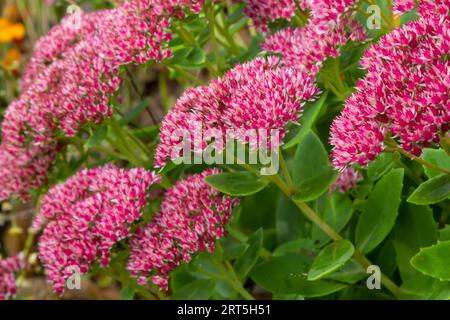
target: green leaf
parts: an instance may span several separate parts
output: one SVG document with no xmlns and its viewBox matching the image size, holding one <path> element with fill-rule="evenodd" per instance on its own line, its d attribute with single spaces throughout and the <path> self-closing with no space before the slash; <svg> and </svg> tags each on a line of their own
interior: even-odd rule
<svg viewBox="0 0 450 320">
<path fill-rule="evenodd" d="M 273 300 L 305 300 L 304 296 L 297 294 L 274 294 L 273 296 Z"/>
<path fill-rule="evenodd" d="M 258 193 L 242 198 L 240 206 L 241 210 L 238 222 L 239 227 L 243 230 L 254 231 L 260 228 L 268 229 L 275 227 L 275 220 L 277 200 L 280 193 L 279 189 L 275 185 L 270 185 Z"/>
<path fill-rule="evenodd" d="M 186 58 L 187 62 L 191 63 L 190 64 L 198 66 L 198 65 L 202 65 L 205 63 L 206 59 L 206 57 L 204 52 L 201 48 L 197 47 L 194 47 L 194 48 L 189 54 Z"/>
<path fill-rule="evenodd" d="M 387 174 L 383 176 L 375 186 L 367 201 L 364 206 L 363 210 L 357 225 L 355 237 L 356 246 L 362 253 L 368 253 L 382 242 L 382 240 L 386 237 L 393 227 L 398 213 L 398 209 L 401 201 L 400 196 L 402 191 L 404 171 L 403 169 L 393 169 Z"/>
<path fill-rule="evenodd" d="M 128 283 L 121 288 L 120 293 L 120 300 L 132 300 L 134 297 L 135 293 L 135 289 L 132 283 Z"/>
<path fill-rule="evenodd" d="M 439 230 L 439 241 L 445 241 L 450 240 L 450 225 L 446 225 L 443 229 Z"/>
<path fill-rule="evenodd" d="M 149 105 L 149 100 L 146 98 L 137 104 L 133 109 L 128 112 L 119 120 L 119 124 L 122 126 L 127 124 L 129 123 L 138 117 Z"/>
<path fill-rule="evenodd" d="M 339 233 L 347 224 L 350 220 L 353 214 L 353 210 L 352 203 L 348 196 L 341 193 L 336 192 L 326 197 L 324 210 L 322 216 L 323 220 L 335 230 Z M 317 225 L 313 225 L 312 230 L 312 239 L 319 241 L 319 244 L 324 244 L 330 240 L 329 236 L 324 233 Z"/>
<path fill-rule="evenodd" d="M 450 241 L 442 241 L 435 245 L 426 248 L 422 248 L 419 253 L 414 256 L 411 260 L 411 263 L 414 268 L 426 275 L 436 278 L 440 279 L 442 281 L 450 281 Z"/>
<path fill-rule="evenodd" d="M 319 116 L 327 98 L 329 92 L 325 92 L 319 100 L 309 107 L 305 107 L 305 110 L 300 120 L 300 128 L 295 136 L 286 143 L 282 148 L 285 150 L 290 148 L 298 144 L 307 135 Z"/>
<path fill-rule="evenodd" d="M 435 300 L 450 300 L 450 282 L 446 281 L 443 281 L 420 274 L 419 275 L 411 278 L 406 281 L 402 284 L 399 298 L 404 299 Z"/>
<path fill-rule="evenodd" d="M 278 256 L 282 256 L 291 253 L 295 253 L 301 255 L 309 256 L 316 255 L 318 250 L 316 248 L 313 241 L 309 239 L 300 239 L 285 243 L 276 248 L 273 252 L 274 257 Z"/>
<path fill-rule="evenodd" d="M 392 276 L 398 267 L 396 259 L 396 252 L 393 241 L 393 237 L 392 232 L 388 238 L 384 240 L 380 249 L 379 249 L 375 259 L 374 260 L 375 264 L 378 265 L 385 275 L 388 277 Z M 408 263 L 409 265 L 409 260 Z"/>
<path fill-rule="evenodd" d="M 235 259 L 240 256 L 248 249 L 249 245 L 244 243 L 241 243 L 235 240 L 230 237 L 225 237 L 220 240 L 220 244 L 223 249 L 223 255 L 222 259 L 225 260 L 231 260 Z"/>
<path fill-rule="evenodd" d="M 419 252 L 420 248 L 429 246 L 437 242 L 437 224 L 433 217 L 433 211 L 427 206 L 418 206 L 406 203 L 400 207 L 400 213 L 394 231 L 394 245 L 396 253 L 396 259 L 402 280 L 404 281 L 417 275 L 417 271 L 411 266 L 410 261 L 413 256 Z"/>
<path fill-rule="evenodd" d="M 246 196 L 254 194 L 260 191 L 266 187 L 268 183 L 267 181 L 250 172 L 230 172 L 226 173 L 223 173 L 206 177 L 206 182 L 214 188 L 226 194 L 233 196 Z"/>
<path fill-rule="evenodd" d="M 197 280 L 183 287 L 175 292 L 171 297 L 172 300 L 205 300 L 211 297 L 212 293 L 213 294 L 216 282 L 212 280 L 203 279 Z"/>
<path fill-rule="evenodd" d="M 421 184 L 410 196 L 407 200 L 408 202 L 420 205 L 434 204 L 442 201 L 446 199 L 450 196 L 450 174 L 441 174 Z"/>
<path fill-rule="evenodd" d="M 305 202 L 313 200 L 319 197 L 325 192 L 326 192 L 334 180 L 335 174 L 330 166 L 328 155 L 321 141 L 314 132 L 309 131 L 298 145 L 295 155 L 292 176 L 294 185 L 296 189 L 296 193 L 294 199 Z"/>
<path fill-rule="evenodd" d="M 346 283 L 353 284 L 367 277 L 366 269 L 363 268 L 359 262 L 358 263 L 355 259 L 351 259 L 332 273 L 323 278 L 326 279 L 333 280 Z"/>
<path fill-rule="evenodd" d="M 259 253 L 263 245 L 263 229 L 259 229 L 248 238 L 247 242 L 249 246 L 247 250 L 246 250 L 244 254 L 237 258 L 233 266 L 238 277 L 242 282 L 246 279 L 249 273 L 257 262 L 259 255 Z"/>
<path fill-rule="evenodd" d="M 287 254 L 287 255 L 276 257 L 268 261 L 255 266 L 250 275 L 253 280 L 262 288 L 270 292 L 277 294 L 299 294 L 307 298 L 324 296 L 340 290 L 346 287 L 347 285 L 326 280 L 308 281 L 306 275 L 312 264 L 312 258 L 295 254 Z"/>
<path fill-rule="evenodd" d="M 335 180 L 336 176 L 337 176 L 335 172 L 330 169 L 330 170 L 321 173 L 314 177 L 304 180 L 297 186 L 295 195 L 293 196 L 294 200 L 304 202 L 308 202 L 314 200 L 318 198 L 328 190 L 331 185 Z"/>
<path fill-rule="evenodd" d="M 278 243 L 283 243 L 295 240 L 301 237 L 304 231 L 305 218 L 296 205 L 288 198 L 284 194 L 280 194 L 280 195 L 276 211 L 276 232 Z"/>
<path fill-rule="evenodd" d="M 393 161 L 394 157 L 394 154 L 390 153 L 382 153 L 377 159 L 370 163 L 367 170 L 367 174 L 370 180 L 372 181 L 376 181 L 380 178 L 391 169 L 394 163 Z"/>
<path fill-rule="evenodd" d="M 439 167 L 446 169 L 446 170 L 450 170 L 450 156 L 442 149 L 426 149 L 423 151 L 422 158 L 425 160 Z M 424 170 L 426 174 L 429 178 L 432 178 L 439 175 L 441 172 L 431 169 L 428 167 L 424 166 Z"/>
<path fill-rule="evenodd" d="M 170 60 L 170 63 L 175 64 L 181 63 L 184 59 L 185 60 L 188 55 L 193 51 L 194 47 L 184 47 L 180 49 L 173 52 L 173 55 Z"/>
<path fill-rule="evenodd" d="M 308 273 L 308 280 L 314 281 L 319 279 L 331 273 L 336 270 L 347 262 L 352 256 L 354 252 L 354 248 L 351 242 L 347 240 L 343 240 L 331 243 L 322 250 L 315 259 L 313 264 L 311 268 Z"/>
<path fill-rule="evenodd" d="M 108 127 L 106 126 L 101 126 L 97 128 L 97 129 L 91 137 L 89 137 L 85 143 L 85 147 L 88 148 L 90 148 L 100 144 L 106 137 L 108 132 Z"/>
</svg>

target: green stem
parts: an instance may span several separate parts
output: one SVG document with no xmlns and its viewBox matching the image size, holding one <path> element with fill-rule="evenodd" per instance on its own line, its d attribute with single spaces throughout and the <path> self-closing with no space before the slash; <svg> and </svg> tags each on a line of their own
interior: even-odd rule
<svg viewBox="0 0 450 320">
<path fill-rule="evenodd" d="M 391 140 L 385 140 L 385 144 L 391 147 L 386 150 L 391 151 L 396 151 L 402 154 L 412 160 L 416 162 L 433 170 L 441 172 L 446 174 L 450 174 L 450 171 L 448 170 L 435 165 L 419 157 L 417 157 L 403 149 L 393 141 Z"/>
<path fill-rule="evenodd" d="M 320 217 L 314 210 L 309 207 L 306 203 L 293 200 L 293 201 L 296 205 L 303 213 L 306 217 L 314 223 L 331 238 L 331 239 L 335 241 L 339 241 L 343 239 L 339 234 Z"/>
<path fill-rule="evenodd" d="M 197 269 L 197 272 L 209 277 L 212 278 L 220 279 L 224 281 L 231 287 L 239 293 L 244 299 L 249 300 L 255 300 L 255 298 L 244 288 L 239 280 L 238 280 L 233 268 L 229 270 L 219 261 L 216 260 L 212 257 L 210 257 L 211 262 L 212 262 L 220 273 L 220 278 L 215 274 L 209 272 L 202 269 Z"/>
<path fill-rule="evenodd" d="M 112 268 L 104 269 L 104 273 L 109 276 L 113 279 L 121 283 L 122 285 L 130 283 L 130 279 L 126 273 L 121 270 L 120 271 L 120 267 L 115 267 L 117 273 L 116 274 Z M 143 287 L 137 284 L 133 283 L 133 288 L 142 296 L 148 300 L 156 300 L 156 298 L 152 293 L 148 291 Z"/>
<path fill-rule="evenodd" d="M 255 300 L 255 299 L 242 285 L 240 280 L 239 280 L 233 267 L 229 261 L 225 261 L 225 266 L 227 270 L 230 275 L 229 280 L 230 278 L 230 285 L 231 283 L 235 284 L 233 286 L 235 289 L 244 299 L 249 300 Z"/>
<path fill-rule="evenodd" d="M 344 238 L 329 225 L 312 209 L 305 203 L 299 201 L 295 201 L 292 197 L 294 190 L 293 186 L 287 186 L 282 180 L 279 175 L 265 177 L 278 186 L 295 204 L 306 217 L 320 228 L 324 232 L 334 241 L 339 241 Z M 381 280 L 384 285 L 388 289 L 397 297 L 400 291 L 400 290 L 396 284 L 383 274 L 381 274 Z M 364 255 L 357 250 L 355 250 L 354 257 L 364 268 L 372 264 Z"/>
<path fill-rule="evenodd" d="M 231 237 L 235 238 L 237 240 L 242 243 L 246 243 L 249 237 L 242 232 L 240 230 L 229 227 L 228 230 L 229 233 Z M 272 257 L 272 253 L 265 248 L 263 246 L 260 250 L 260 256 L 265 259 L 268 259 Z"/>
<path fill-rule="evenodd" d="M 283 174 L 283 175 L 287 182 L 288 186 L 294 186 L 293 181 L 289 172 L 289 170 L 282 151 L 280 150 L 279 154 L 280 164 Z"/>
</svg>

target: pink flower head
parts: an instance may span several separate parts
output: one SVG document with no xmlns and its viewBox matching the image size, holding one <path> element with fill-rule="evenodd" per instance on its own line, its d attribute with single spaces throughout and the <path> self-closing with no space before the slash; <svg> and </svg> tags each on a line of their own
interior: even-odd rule
<svg viewBox="0 0 450 320">
<path fill-rule="evenodd" d="M 79 25 L 75 28 L 72 23 L 73 15 L 66 16 L 59 24 L 55 26 L 44 36 L 39 39 L 35 45 L 32 55 L 24 71 L 21 81 L 21 85 L 22 91 L 25 91 L 31 84 L 38 74 L 44 70 L 55 61 L 64 58 L 65 53 L 77 44 L 91 36 L 97 29 L 107 11 L 99 11 L 90 13 L 79 12 L 77 17 Z"/>
<path fill-rule="evenodd" d="M 49 280 L 53 284 L 55 291 L 59 293 L 63 292 L 67 278 L 75 272 L 82 274 L 86 273 L 93 262 L 98 261 L 103 267 L 109 263 L 111 250 L 114 245 L 128 236 L 131 224 L 140 218 L 148 196 L 147 189 L 153 184 L 159 182 L 159 177 L 152 173 L 139 168 L 126 170 L 109 165 L 104 167 L 81 171 L 63 183 L 52 188 L 43 199 L 41 209 L 33 223 L 32 228 L 35 232 L 44 227 L 43 233 L 38 242 L 39 256 Z"/>
<path fill-rule="evenodd" d="M 46 174 L 59 147 L 57 139 L 61 132 L 67 136 L 75 136 L 80 127 L 90 122 L 97 123 L 113 114 L 108 100 L 117 90 L 121 83 L 119 67 L 129 64 L 143 64 L 153 60 L 165 59 L 171 55 L 166 46 L 171 37 L 167 30 L 172 17 L 178 17 L 188 10 L 199 11 L 203 1 L 175 0 L 130 0 L 121 2 L 117 8 L 90 13 L 80 13 L 75 17 L 67 17 L 36 44 L 35 50 L 22 78 L 23 94 L 7 108 L 2 126 L 2 143 L 0 149 L 0 164 L 4 164 L 1 168 L 6 187 L 0 193 L 0 199 L 8 198 L 13 194 L 26 195 L 30 187 L 37 187 L 45 181 Z M 6 163 L 11 158 L 21 159 L 16 164 Z"/>
<path fill-rule="evenodd" d="M 17 292 L 16 285 L 15 274 L 23 270 L 26 266 L 25 260 L 21 254 L 17 256 L 9 257 L 5 259 L 0 259 L 0 300 L 6 300 L 14 296 Z"/>
<path fill-rule="evenodd" d="M 363 180 L 363 177 L 360 172 L 355 170 L 354 168 L 349 167 L 340 172 L 335 182 L 331 185 L 330 190 L 331 191 L 337 191 L 343 193 L 355 188 L 359 182 Z"/>
<path fill-rule="evenodd" d="M 393 7 L 394 13 L 399 14 L 404 13 L 410 11 L 416 7 L 418 1 L 419 14 L 423 17 L 427 17 L 430 15 L 438 15 L 445 16 L 449 14 L 450 8 L 450 0 L 419 0 L 421 1 L 413 0 L 396 0 Z"/>
<path fill-rule="evenodd" d="M 11 153 L 0 146 L 0 183 L 1 187 L 0 192 L 0 199 L 5 199 L 14 193 L 18 193 L 22 198 L 27 199 L 27 191 L 33 188 L 37 188 L 46 181 L 47 174 L 49 167 L 54 162 L 56 148 L 45 149 L 38 147 L 34 147 L 27 149 L 20 150 L 19 152 Z"/>
<path fill-rule="evenodd" d="M 178 101 L 162 122 L 160 133 L 160 143 L 156 150 L 155 163 L 157 167 L 163 167 L 168 159 L 175 160 L 180 154 L 173 154 L 174 148 L 179 145 L 182 139 L 196 145 L 195 152 L 205 148 L 208 134 L 206 132 L 216 130 L 224 135 L 233 128 L 236 132 L 254 129 L 275 129 L 280 131 L 280 139 L 284 134 L 284 127 L 290 122 L 297 120 L 303 104 L 314 99 L 318 92 L 318 88 L 311 77 L 292 68 L 283 66 L 278 58 L 271 57 L 267 59 L 257 58 L 244 64 L 236 66 L 221 78 L 204 87 L 200 87 L 187 91 Z M 241 140 L 239 133 L 234 138 Z"/>
<path fill-rule="evenodd" d="M 450 17 L 431 15 L 395 29 L 367 50 L 360 64 L 368 71 L 366 77 L 358 82 L 356 91 L 347 101 L 344 110 L 332 125 L 330 142 L 334 147 L 332 155 L 335 167 L 342 168 L 355 163 L 365 166 L 384 149 L 384 138 L 388 136 L 398 141 L 405 150 L 417 156 L 421 154 L 421 149 L 440 142 L 440 135 L 448 131 L 450 120 L 450 64 L 448 58 L 450 47 Z"/>
<path fill-rule="evenodd" d="M 424 17 L 426 17 L 430 15 L 439 15 L 445 17 L 447 16 L 447 19 L 450 12 L 450 1 L 448 0 L 421 0 L 419 3 L 419 14 Z"/>
<path fill-rule="evenodd" d="M 410 11 L 414 9 L 416 5 L 416 0 L 396 0 L 394 1 L 393 12 L 396 14 L 402 14 Z"/>
<path fill-rule="evenodd" d="M 215 241 L 225 235 L 224 225 L 229 221 L 232 210 L 240 201 L 225 196 L 205 183 L 205 177 L 219 173 L 217 169 L 209 169 L 200 174 L 189 176 L 186 180 L 177 182 L 174 186 L 167 191 L 159 213 L 154 216 L 150 224 L 138 230 L 130 242 L 131 251 L 127 268 L 134 277 L 138 278 L 138 283 L 143 284 L 147 283 L 147 277 L 151 277 L 153 283 L 166 290 L 168 289 L 169 272 L 184 262 L 189 262 L 195 253 L 207 250 L 212 252 L 215 248 Z"/>
<path fill-rule="evenodd" d="M 364 29 L 353 17 L 353 8 L 355 1 L 330 1 L 319 0 L 315 1 L 304 1 L 303 6 L 311 10 L 309 19 L 307 23 L 304 27 L 296 28 L 288 28 L 275 33 L 267 38 L 261 47 L 270 53 L 280 54 L 287 65 L 309 73 L 316 74 L 320 69 L 324 61 L 329 57 L 337 57 L 340 53 L 340 47 L 346 44 L 349 39 L 356 41 L 363 41 L 367 38 Z"/>
<path fill-rule="evenodd" d="M 244 12 L 253 20 L 256 27 L 263 31 L 268 31 L 267 25 L 269 22 L 273 22 L 280 19 L 290 20 L 295 14 L 296 8 L 296 4 L 294 0 L 248 0 Z"/>
</svg>

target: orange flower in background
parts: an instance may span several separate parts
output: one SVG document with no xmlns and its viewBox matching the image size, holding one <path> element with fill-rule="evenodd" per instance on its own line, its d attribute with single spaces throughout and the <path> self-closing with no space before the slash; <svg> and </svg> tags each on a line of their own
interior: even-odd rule
<svg viewBox="0 0 450 320">
<path fill-rule="evenodd" d="M 2 62 L 2 65 L 6 68 L 14 68 L 19 63 L 21 56 L 20 52 L 16 49 L 12 48 L 10 49 L 8 49 L 4 58 Z"/>
<path fill-rule="evenodd" d="M 12 23 L 8 20 L 3 18 L 0 18 L 0 43 L 6 43 L 10 42 L 14 40 L 20 40 L 24 38 L 25 34 L 25 29 L 23 25 L 19 23 Z"/>
</svg>

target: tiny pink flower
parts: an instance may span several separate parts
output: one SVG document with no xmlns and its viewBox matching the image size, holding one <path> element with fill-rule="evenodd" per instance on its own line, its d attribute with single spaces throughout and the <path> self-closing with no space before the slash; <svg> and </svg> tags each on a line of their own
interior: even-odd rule
<svg viewBox="0 0 450 320">
<path fill-rule="evenodd" d="M 102 267 L 108 265 L 110 258 L 110 251 L 116 243 L 128 237 L 132 223 L 140 219 L 148 198 L 147 189 L 153 184 L 159 182 L 159 177 L 154 174 L 143 169 L 132 169 L 126 170 L 109 165 L 104 167 L 81 171 L 63 183 L 52 188 L 43 199 L 41 209 L 33 223 L 32 228 L 35 232 L 43 228 L 43 233 L 40 237 L 38 245 L 39 255 L 49 281 L 53 285 L 56 292 L 60 293 L 64 291 L 66 281 L 75 271 L 83 274 L 87 272 L 94 261 L 98 261 Z"/>
<path fill-rule="evenodd" d="M 200 174 L 189 176 L 186 180 L 177 182 L 174 186 L 167 191 L 159 213 L 154 216 L 150 224 L 138 230 L 130 242 L 131 251 L 127 268 L 133 276 L 137 278 L 139 284 L 145 284 L 149 276 L 152 282 L 164 290 L 168 290 L 169 273 L 182 263 L 190 261 L 195 253 L 203 251 L 213 251 L 215 247 L 215 241 L 225 235 L 225 226 L 229 220 L 233 209 L 240 201 L 225 196 L 208 185 L 204 180 L 207 176 L 219 173 L 217 169 L 209 169 Z"/>
<path fill-rule="evenodd" d="M 331 185 L 330 190 L 331 191 L 337 191 L 343 193 L 355 188 L 359 182 L 363 180 L 363 175 L 362 177 L 361 173 L 350 167 L 349 167 L 340 172 L 335 182 Z"/>
<path fill-rule="evenodd" d="M 5 259 L 0 259 L 0 300 L 6 300 L 12 297 L 14 297 L 17 291 L 16 284 L 15 274 L 25 269 L 26 265 L 24 258 L 22 254 L 21 255 L 9 257 Z"/>
</svg>

